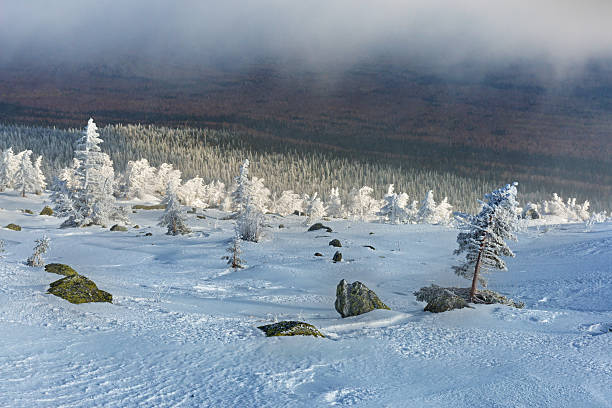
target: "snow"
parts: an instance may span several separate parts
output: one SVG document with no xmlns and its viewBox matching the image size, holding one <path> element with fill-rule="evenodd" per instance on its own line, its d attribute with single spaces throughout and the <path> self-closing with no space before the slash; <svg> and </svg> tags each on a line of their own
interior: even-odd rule
<svg viewBox="0 0 612 408">
<path fill-rule="evenodd" d="M 412 292 L 429 284 L 469 286 L 469 282 L 452 273 L 457 231 L 448 227 L 427 225 L 392 225 L 341 220 L 324 221 L 334 232 L 306 232 L 304 217 L 267 215 L 266 236 L 258 243 L 244 242 L 242 248 L 246 269 L 232 270 L 223 259 L 234 233 L 234 221 L 220 219 L 227 214 L 206 209 L 206 220 L 187 213 L 191 235 L 169 236 L 156 224 L 163 210 L 137 211 L 130 220 L 141 228 L 117 233 L 98 227 L 59 229 L 60 218 L 24 214 L 19 209 L 41 210 L 48 196 L 22 198 L 12 191 L 0 193 L 0 226 L 13 222 L 24 227 L 20 233 L 0 228 L 0 238 L 6 242 L 0 273 L 0 406 L 27 407 L 155 406 L 276 407 L 288 406 L 431 407 L 541 407 L 545 406 L 612 407 L 612 222 L 596 224 L 587 232 L 584 224 L 565 224 L 546 229 L 530 228 L 519 234 L 519 242 L 510 244 L 517 257 L 507 260 L 509 271 L 491 274 L 488 287 L 527 304 L 524 310 L 490 304 L 439 314 L 423 312 L 424 304 L 415 300 Z M 24 264 L 35 243 L 44 233 L 52 239 L 45 261 L 67 263 L 114 295 L 113 304 L 72 304 L 45 293 L 49 283 L 61 277 Z M 367 284 L 390 308 L 343 320 L 334 309 L 335 287 L 342 278 Z M 306 321 L 318 327 L 328 339 L 304 337 L 266 338 L 256 326 L 287 319 Z M 342 242 L 343 263 L 330 262 L 335 249 L 327 244 L 334 237 Z"/>
</svg>

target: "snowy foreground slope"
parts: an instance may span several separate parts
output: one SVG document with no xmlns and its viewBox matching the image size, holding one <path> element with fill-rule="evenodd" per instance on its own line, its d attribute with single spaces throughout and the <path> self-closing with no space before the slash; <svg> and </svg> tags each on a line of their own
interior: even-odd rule
<svg viewBox="0 0 612 408">
<path fill-rule="evenodd" d="M 248 268 L 232 272 L 222 259 L 232 235 L 233 222 L 213 219 L 224 214 L 206 210 L 206 220 L 188 215 L 194 233 L 181 237 L 168 237 L 155 225 L 161 211 L 139 211 L 130 217 L 142 228 L 115 233 L 98 227 L 60 230 L 58 218 L 24 214 L 18 209 L 29 208 L 37 214 L 43 206 L 43 198 L 19 198 L 12 193 L 0 193 L 0 224 L 17 223 L 24 228 L 19 232 L 0 229 L 7 250 L 0 262 L 0 406 L 17 407 L 107 406 L 112 407 L 148 406 L 281 407 L 287 406 L 452 407 L 612 407 L 612 227 L 611 223 L 595 225 L 589 233 L 582 224 L 531 229 L 519 235 L 519 243 L 510 243 L 518 256 L 508 262 L 510 271 L 491 274 L 490 287 L 526 304 L 522 310 L 488 304 L 441 314 L 423 313 L 424 304 L 416 301 L 412 292 L 430 283 L 469 286 L 451 272 L 457 231 L 443 227 L 419 225 L 391 225 L 329 221 L 333 233 L 307 232 L 301 217 L 268 217 L 267 236 L 262 243 L 242 245 Z M 45 293 L 49 283 L 61 277 L 23 264 L 43 232 L 52 238 L 46 261 L 67 263 L 114 295 L 114 303 L 74 305 Z M 334 310 L 335 288 L 340 279 L 363 281 L 393 309 L 344 319 Z M 255 327 L 275 320 L 300 319 L 316 325 L 329 337 L 325 339 L 306 337 L 267 338 Z M 330 261 L 335 249 L 327 245 L 333 237 L 342 241 L 345 262 L 335 264 Z"/>
</svg>

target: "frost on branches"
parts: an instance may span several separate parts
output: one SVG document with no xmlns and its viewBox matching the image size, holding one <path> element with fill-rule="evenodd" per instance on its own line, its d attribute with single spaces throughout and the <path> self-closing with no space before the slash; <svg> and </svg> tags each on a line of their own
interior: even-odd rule
<svg viewBox="0 0 612 408">
<path fill-rule="evenodd" d="M 350 194 L 349 211 L 350 215 L 356 220 L 369 221 L 375 218 L 380 208 L 380 202 L 372 197 L 373 189 L 367 186 L 364 186 L 358 190 L 353 189 Z"/>
<path fill-rule="evenodd" d="M 470 296 L 473 300 L 478 282 L 486 288 L 486 279 L 481 275 L 495 269 L 507 270 L 506 264 L 501 257 L 506 256 L 514 257 L 514 253 L 510 249 L 504 240 L 516 240 L 515 232 L 517 228 L 520 213 L 516 199 L 517 191 L 517 183 L 513 183 L 486 195 L 480 213 L 474 216 L 465 216 L 465 231 L 459 233 L 457 237 L 458 249 L 453 252 L 457 255 L 465 252 L 465 263 L 453 267 L 456 274 L 472 281 Z"/>
<path fill-rule="evenodd" d="M 280 215 L 284 216 L 292 214 L 296 211 L 300 212 L 300 213 L 304 211 L 303 206 L 303 199 L 299 195 L 290 190 L 286 191 L 283 191 L 280 197 L 276 199 L 276 195 L 274 194 L 271 201 L 271 211 Z"/>
<path fill-rule="evenodd" d="M 50 243 L 50 238 L 44 235 L 42 238 L 35 241 L 36 243 L 33 254 L 27 259 L 26 263 L 28 266 L 39 267 L 44 265 L 44 261 L 43 256 L 47 251 L 49 247 Z"/>
<path fill-rule="evenodd" d="M 330 194 L 329 199 L 327 203 L 327 212 L 330 217 L 341 218 L 345 217 L 345 209 L 340 197 L 339 188 L 335 187 L 337 188 L 332 188 Z"/>
<path fill-rule="evenodd" d="M 383 222 L 388 222 L 394 224 L 400 224 L 408 221 L 408 214 L 405 208 L 408 201 L 408 195 L 404 193 L 399 194 L 395 193 L 393 184 L 390 184 L 387 192 L 383 199 L 383 204 L 378 214 L 382 219 Z"/>
<path fill-rule="evenodd" d="M 46 186 L 45 179 L 41 169 L 42 163 L 42 156 L 39 156 L 33 164 L 31 160 L 32 150 L 26 150 L 14 155 L 11 147 L 2 152 L 2 156 L 0 159 L 0 191 L 4 191 L 7 187 L 19 191 L 24 198 L 27 192 L 32 192 L 40 196 Z"/>
<path fill-rule="evenodd" d="M 66 210 L 70 207 L 61 201 L 67 198 L 71 200 L 72 209 L 66 221 L 60 227 L 72 227 L 92 225 L 105 225 L 111 222 L 128 222 L 126 211 L 117 205 L 114 198 L 115 182 L 113 164 L 108 155 L 100 151 L 99 144 L 103 142 L 98 133 L 93 119 L 89 119 L 87 127 L 82 137 L 77 143 L 74 165 L 78 164 L 72 173 L 68 170 L 64 173 L 66 177 L 64 185 L 55 184 L 61 188 L 68 190 L 69 194 L 53 194 L 55 208 Z"/>
<path fill-rule="evenodd" d="M 310 224 L 316 220 L 322 219 L 326 214 L 326 209 L 323 203 L 318 196 L 317 191 L 310 197 L 306 194 L 304 201 L 306 203 L 305 208 L 305 213 L 307 217 L 306 224 Z"/>
<path fill-rule="evenodd" d="M 185 223 L 186 219 L 184 214 L 182 213 L 182 209 L 176 193 L 176 186 L 172 181 L 168 183 L 164 200 L 162 202 L 166 207 L 158 225 L 167 228 L 167 235 L 173 235 L 186 234 L 191 232 Z"/>
</svg>

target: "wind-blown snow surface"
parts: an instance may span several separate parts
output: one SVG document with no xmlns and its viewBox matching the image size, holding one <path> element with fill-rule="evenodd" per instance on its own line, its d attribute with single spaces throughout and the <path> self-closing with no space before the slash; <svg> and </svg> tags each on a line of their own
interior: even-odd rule
<svg viewBox="0 0 612 408">
<path fill-rule="evenodd" d="M 29 208 L 37 214 L 43 206 L 42 198 L 20 198 L 11 193 L 0 193 L 0 224 L 14 222 L 24 227 L 20 233 L 1 228 L 0 239 L 6 240 L 5 258 L 0 260 L 0 406 L 21 407 L 105 406 L 114 407 L 147 406 L 281 407 L 320 406 L 411 407 L 467 406 L 471 407 L 612 406 L 612 224 L 598 224 L 588 233 L 580 223 L 524 232 L 512 246 L 518 255 L 508 263 L 510 271 L 491 274 L 490 287 L 527 304 L 524 310 L 488 304 L 441 314 L 423 313 L 424 304 L 416 301 L 412 292 L 433 282 L 443 285 L 469 285 L 451 272 L 457 231 L 442 227 L 329 221 L 333 233 L 307 232 L 301 217 L 268 217 L 267 237 L 260 243 L 243 243 L 243 256 L 249 267 L 233 272 L 222 259 L 232 236 L 233 222 L 213 218 L 224 214 L 206 210 L 207 220 L 190 215 L 189 222 L 195 233 L 180 237 L 166 236 L 156 222 L 162 211 L 138 211 L 131 220 L 142 228 L 116 233 L 99 228 L 59 229 L 58 218 L 23 214 L 18 209 Z M 23 264 L 43 232 L 53 240 L 46 261 L 67 263 L 114 295 L 113 304 L 72 304 L 45 293 L 49 283 L 61 277 Z M 342 279 L 363 281 L 393 309 L 344 319 L 334 310 L 335 286 Z M 306 337 L 267 338 L 255 327 L 275 320 L 298 319 L 313 323 L 329 336 L 325 339 Z M 336 249 L 327 245 L 332 238 L 340 239 L 345 262 L 333 264 L 330 260 Z"/>
</svg>

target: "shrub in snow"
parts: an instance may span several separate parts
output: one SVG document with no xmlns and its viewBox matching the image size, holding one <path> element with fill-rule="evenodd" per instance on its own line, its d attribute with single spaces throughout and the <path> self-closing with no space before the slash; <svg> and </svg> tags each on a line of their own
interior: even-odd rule
<svg viewBox="0 0 612 408">
<path fill-rule="evenodd" d="M 482 209 L 479 214 L 472 216 L 467 216 L 463 219 L 465 231 L 459 233 L 457 237 L 458 249 L 453 252 L 457 254 L 465 253 L 465 263 L 453 267 L 456 274 L 472 281 L 472 285 L 470 293 L 470 299 L 474 299 L 478 282 L 486 288 L 486 280 L 482 274 L 494 269 L 507 270 L 506 265 L 501 256 L 515 256 L 504 240 L 511 239 L 516 241 L 515 231 L 518 226 L 519 213 L 516 199 L 517 191 L 517 183 L 513 183 L 485 195 L 485 201 L 481 201 Z"/>
<path fill-rule="evenodd" d="M 276 193 L 272 195 L 271 204 L 271 212 L 284 216 L 292 214 L 296 211 L 300 212 L 304 212 L 303 205 L 304 207 L 303 199 L 299 195 L 290 190 L 287 191 L 283 191 L 279 198 L 276 197 Z"/>
<path fill-rule="evenodd" d="M 604 211 L 603 212 L 595 213 L 592 214 L 585 224 L 586 229 L 590 231 L 590 230 L 594 224 L 606 222 L 607 220 L 607 213 L 608 212 Z"/>
<path fill-rule="evenodd" d="M 168 235 L 173 235 L 186 234 L 191 232 L 185 223 L 186 219 L 182 211 L 176 192 L 176 185 L 169 181 L 166 191 L 165 197 L 163 203 L 166 207 L 164 212 L 158 224 L 159 226 L 166 227 Z"/>
<path fill-rule="evenodd" d="M 49 250 L 50 240 L 47 236 L 44 236 L 40 239 L 36 240 L 36 246 L 34 247 L 34 251 L 32 255 L 27 259 L 26 264 L 30 266 L 37 267 L 44 265 L 43 255 Z"/>
<path fill-rule="evenodd" d="M 243 268 L 244 261 L 241 257 L 241 238 L 238 227 L 236 225 L 235 231 L 235 235 L 231 242 L 231 244 L 227 251 L 231 254 L 228 257 L 228 263 L 231 267 L 235 269 L 239 268 Z"/>
<path fill-rule="evenodd" d="M 247 201 L 241 213 L 238 214 L 237 223 L 238 233 L 243 240 L 254 242 L 258 242 L 262 236 L 263 230 L 264 215 L 256 206 L 250 203 L 247 198 Z"/>
<path fill-rule="evenodd" d="M 177 196 L 184 205 L 201 208 L 208 208 L 207 195 L 207 189 L 202 178 L 196 176 L 185 183 L 177 189 Z"/>
<path fill-rule="evenodd" d="M 367 186 L 364 186 L 358 190 L 354 189 L 350 193 L 349 212 L 355 219 L 359 220 L 368 221 L 374 219 L 380 208 L 380 202 L 372 197 L 373 189 Z"/>
<path fill-rule="evenodd" d="M 576 198 L 568 198 L 566 202 L 554 192 L 552 199 L 544 201 L 541 206 L 543 214 L 546 216 L 556 216 L 568 221 L 575 221 L 582 222 L 588 220 L 590 216 L 588 209 L 590 205 L 589 201 L 586 201 L 582 204 L 576 204 Z"/>
<path fill-rule="evenodd" d="M 330 195 L 329 199 L 327 203 L 327 212 L 330 217 L 337 218 L 341 218 L 345 217 L 345 209 L 340 197 L 339 190 L 337 187 L 331 189 Z"/>
<path fill-rule="evenodd" d="M 305 211 L 307 218 L 305 222 L 307 224 L 311 223 L 315 220 L 323 218 L 326 214 L 326 209 L 323 203 L 318 196 L 318 193 L 315 192 L 312 197 L 306 195 L 304 200 L 305 204 Z"/>
<path fill-rule="evenodd" d="M 527 220 L 532 219 L 540 219 L 541 215 L 539 211 L 539 206 L 536 204 L 529 202 L 523 209 L 521 215 L 522 218 Z"/>
</svg>

